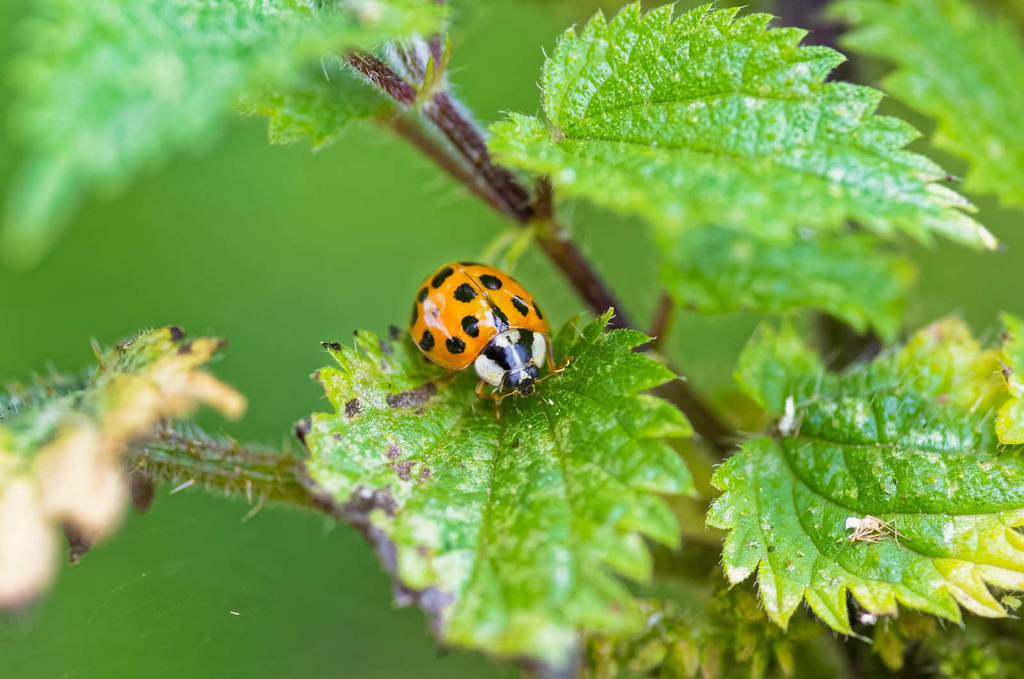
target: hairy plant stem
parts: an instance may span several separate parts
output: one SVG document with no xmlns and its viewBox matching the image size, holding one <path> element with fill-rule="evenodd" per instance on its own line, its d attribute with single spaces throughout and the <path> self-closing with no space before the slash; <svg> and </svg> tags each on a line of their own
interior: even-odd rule
<svg viewBox="0 0 1024 679">
<path fill-rule="evenodd" d="M 211 439 L 170 431 L 162 431 L 129 447 L 122 459 L 123 465 L 130 474 L 143 474 L 151 480 L 179 484 L 192 482 L 209 489 L 262 501 L 276 501 L 333 514 L 331 508 L 316 498 L 301 459 L 286 453 L 240 445 L 231 439 Z"/>
<path fill-rule="evenodd" d="M 417 101 L 417 88 L 406 81 L 385 62 L 367 53 L 354 52 L 347 55 L 349 63 L 373 85 L 404 109 L 417 112 L 434 126 L 450 145 L 426 144 L 422 135 L 411 135 L 409 128 L 397 132 L 411 142 L 444 171 L 498 211 L 523 226 L 537 227 L 537 244 L 568 280 L 596 314 L 613 307 L 616 313 L 609 325 L 614 328 L 637 327 L 626 309 L 555 217 L 553 193 L 550 182 L 544 179 L 539 182 L 533 196 L 508 169 L 495 165 L 487 147 L 484 134 L 472 120 L 467 111 L 444 88 L 428 94 L 425 101 Z M 685 413 L 696 431 L 719 457 L 725 457 L 732 448 L 736 435 L 682 378 L 658 388 L 659 395 L 673 403 Z M 408 70 L 419 73 L 424 72 L 415 52 L 405 51 L 399 57 Z M 490 191 L 481 192 L 476 177 L 488 186 Z M 447 155 L 452 150 L 461 157 L 462 164 Z M 472 173 L 464 171 L 467 163 Z"/>
<path fill-rule="evenodd" d="M 433 136 L 406 113 L 395 113 L 378 116 L 377 122 L 411 145 L 472 193 L 499 212 L 514 218 L 503 199 L 485 182 L 459 157 L 452 154 L 450 149 L 445 148 L 445 142 Z"/>
</svg>

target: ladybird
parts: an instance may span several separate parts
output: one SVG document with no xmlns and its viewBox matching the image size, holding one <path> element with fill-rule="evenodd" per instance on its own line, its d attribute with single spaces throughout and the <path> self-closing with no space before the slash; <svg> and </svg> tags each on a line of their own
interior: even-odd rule
<svg viewBox="0 0 1024 679">
<path fill-rule="evenodd" d="M 409 324 L 412 339 L 427 358 L 451 372 L 460 371 L 472 364 L 479 378 L 476 391 L 477 397 L 499 400 L 510 394 L 530 395 L 540 378 L 540 367 L 546 361 L 551 374 L 558 374 L 569 361 L 557 367 L 554 363 L 550 339 L 550 328 L 534 298 L 510 276 L 490 266 L 468 262 L 454 262 L 442 266 L 424 281 L 417 291 Z M 496 393 L 485 394 L 486 385 L 496 387 Z"/>
</svg>

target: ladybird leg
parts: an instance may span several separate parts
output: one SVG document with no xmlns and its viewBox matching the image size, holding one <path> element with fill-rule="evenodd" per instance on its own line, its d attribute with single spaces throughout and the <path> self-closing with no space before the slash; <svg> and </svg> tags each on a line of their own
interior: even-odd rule
<svg viewBox="0 0 1024 679">
<path fill-rule="evenodd" d="M 492 400 L 500 404 L 500 402 L 511 394 L 501 394 L 494 392 L 489 393 L 485 391 L 489 384 L 482 379 L 478 381 L 475 391 L 477 397 L 482 400 Z"/>
<path fill-rule="evenodd" d="M 550 342 L 548 342 L 547 353 L 547 365 L 549 373 L 543 377 L 537 380 L 538 383 L 554 375 L 560 374 L 570 363 L 575 358 L 571 356 L 566 358 L 562 363 L 558 364 L 555 363 L 553 354 L 553 350 Z"/>
<path fill-rule="evenodd" d="M 483 400 L 495 400 L 496 396 L 492 393 L 486 393 L 485 390 L 488 384 L 482 379 L 478 381 L 475 391 L 477 398 Z"/>
</svg>

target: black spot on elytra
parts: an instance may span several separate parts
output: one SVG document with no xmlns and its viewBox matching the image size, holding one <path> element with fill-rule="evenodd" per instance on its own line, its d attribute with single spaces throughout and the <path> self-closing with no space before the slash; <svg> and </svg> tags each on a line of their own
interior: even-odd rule
<svg viewBox="0 0 1024 679">
<path fill-rule="evenodd" d="M 534 299 L 533 304 L 533 308 L 538 318 L 539 319 L 543 320 L 544 317 L 538 305 Z"/>
<path fill-rule="evenodd" d="M 425 301 L 429 293 L 428 287 L 424 287 L 417 293 L 417 301 L 421 303 Z"/>
<path fill-rule="evenodd" d="M 169 326 L 168 329 L 170 336 L 171 340 L 176 342 L 181 340 L 185 335 L 184 331 L 181 327 L 177 326 Z"/>
<path fill-rule="evenodd" d="M 504 332 L 509 329 L 509 322 L 507 317 L 501 309 L 495 305 L 491 305 L 491 309 L 494 325 L 498 333 Z"/>
<path fill-rule="evenodd" d="M 435 274 L 431 281 L 432 287 L 436 289 L 440 287 L 447 278 L 455 272 L 451 266 L 445 267 Z"/>
<path fill-rule="evenodd" d="M 477 294 L 473 287 L 467 283 L 460 284 L 454 292 L 454 297 L 457 301 L 467 303 L 473 300 Z"/>
<path fill-rule="evenodd" d="M 361 413 L 361 404 L 358 399 L 354 398 L 345 403 L 344 410 L 346 417 L 350 419 Z"/>
<path fill-rule="evenodd" d="M 517 296 L 513 296 L 511 300 L 514 307 L 523 317 L 527 316 L 529 312 L 529 308 L 523 300 Z"/>
<path fill-rule="evenodd" d="M 428 382 L 417 388 L 397 394 L 390 394 L 385 398 L 390 408 L 394 409 L 422 405 L 428 402 L 431 398 L 437 394 L 437 389 L 433 382 Z"/>
<path fill-rule="evenodd" d="M 446 347 L 450 354 L 460 354 L 464 352 L 465 348 L 465 342 L 461 339 L 457 337 L 449 337 L 446 341 Z"/>
<path fill-rule="evenodd" d="M 410 323 L 410 326 L 414 325 L 418 318 L 418 303 L 414 301 L 412 308 Z"/>
<path fill-rule="evenodd" d="M 500 279 L 494 276 L 487 274 L 480 276 L 480 282 L 487 288 L 491 290 L 497 290 L 502 287 L 502 283 Z"/>
<path fill-rule="evenodd" d="M 431 330 L 425 330 L 420 340 L 419 345 L 423 351 L 428 352 L 433 348 L 435 342 L 434 337 L 430 331 Z"/>
<path fill-rule="evenodd" d="M 322 341 L 321 344 L 326 349 L 337 352 L 341 350 L 342 346 L 337 342 L 330 342 Z"/>
<path fill-rule="evenodd" d="M 478 320 L 475 316 L 467 315 L 462 319 L 461 324 L 463 329 L 468 336 L 474 338 L 479 336 Z"/>
</svg>

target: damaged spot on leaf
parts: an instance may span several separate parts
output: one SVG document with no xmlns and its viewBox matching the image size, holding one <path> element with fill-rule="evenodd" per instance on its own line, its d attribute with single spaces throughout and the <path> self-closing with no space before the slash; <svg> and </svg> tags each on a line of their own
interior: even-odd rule
<svg viewBox="0 0 1024 679">
<path fill-rule="evenodd" d="M 410 460 L 404 460 L 393 463 L 391 467 L 397 474 L 401 481 L 411 481 L 411 470 L 415 463 Z"/>
<path fill-rule="evenodd" d="M 389 394 L 386 398 L 387 403 L 392 409 L 405 408 L 425 404 L 437 394 L 437 386 L 432 382 L 428 382 L 418 387 L 408 391 L 397 394 Z"/>
<path fill-rule="evenodd" d="M 346 402 L 344 407 L 345 415 L 350 419 L 361 413 L 361 405 L 358 399 L 354 398 Z"/>
</svg>

